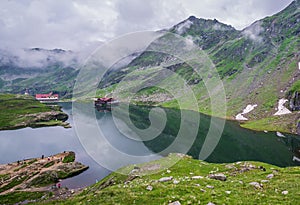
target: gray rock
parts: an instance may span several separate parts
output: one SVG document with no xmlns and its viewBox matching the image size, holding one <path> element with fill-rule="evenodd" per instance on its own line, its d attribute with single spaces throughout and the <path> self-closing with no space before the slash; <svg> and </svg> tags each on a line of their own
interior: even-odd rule
<svg viewBox="0 0 300 205">
<path fill-rule="evenodd" d="M 206 205 L 216 205 L 214 203 L 210 202 Z"/>
<path fill-rule="evenodd" d="M 160 182 L 165 182 L 170 181 L 174 178 L 171 176 L 169 177 L 163 177 L 158 180 Z"/>
<path fill-rule="evenodd" d="M 227 178 L 224 174 L 220 173 L 218 174 L 211 174 L 208 176 L 211 180 L 212 179 L 223 181 L 226 181 Z"/>
<path fill-rule="evenodd" d="M 210 189 L 214 189 L 214 186 L 209 185 L 205 186 Z"/>
<path fill-rule="evenodd" d="M 174 179 L 173 182 L 173 184 L 179 184 L 181 182 L 179 181 Z"/>
<path fill-rule="evenodd" d="M 268 183 L 270 181 L 268 180 L 261 180 L 261 183 Z"/>
<path fill-rule="evenodd" d="M 274 174 L 269 174 L 269 176 L 268 174 L 266 178 L 268 179 L 272 179 L 274 176 Z"/>
<path fill-rule="evenodd" d="M 229 195 L 230 193 L 231 195 L 231 191 L 225 191 L 225 193 Z"/>
<path fill-rule="evenodd" d="M 193 176 L 192 179 L 203 179 L 205 177 L 199 176 Z"/>
<path fill-rule="evenodd" d="M 168 205 L 180 205 L 182 204 L 178 201 L 174 201 L 176 202 L 169 203 Z"/>
<path fill-rule="evenodd" d="M 131 175 L 132 174 L 139 172 L 140 169 L 137 169 L 135 168 L 131 170 L 129 174 Z"/>
<path fill-rule="evenodd" d="M 228 164 L 224 166 L 226 167 L 224 168 L 231 169 L 236 169 L 236 167 L 232 165 Z"/>
<path fill-rule="evenodd" d="M 263 185 L 257 182 L 250 182 L 252 183 L 248 183 L 253 186 L 257 189 L 262 189 Z"/>
<path fill-rule="evenodd" d="M 153 187 L 150 185 L 149 184 L 146 188 L 146 190 L 151 191 L 153 190 Z"/>
<path fill-rule="evenodd" d="M 287 195 L 288 193 L 288 191 L 282 191 L 283 196 L 284 195 Z"/>
</svg>

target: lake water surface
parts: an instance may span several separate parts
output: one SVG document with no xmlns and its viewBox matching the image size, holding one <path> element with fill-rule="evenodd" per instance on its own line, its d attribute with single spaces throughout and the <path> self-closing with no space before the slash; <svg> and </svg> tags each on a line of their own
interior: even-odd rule
<svg viewBox="0 0 300 205">
<path fill-rule="evenodd" d="M 97 180 L 99 180 L 108 175 L 111 171 L 99 165 L 86 151 L 82 145 L 82 142 L 75 132 L 75 128 L 67 129 L 60 127 L 46 127 L 37 129 L 27 128 L 16 130 L 0 131 L 0 163 L 2 164 L 24 159 L 50 155 L 69 150 L 76 152 L 76 160 L 90 167 L 87 171 L 77 176 L 62 181 L 62 185 L 71 188 L 76 188 L 92 184 Z M 299 153 L 300 145 L 300 136 L 285 134 L 285 137 L 279 137 L 273 132 L 264 133 L 243 129 L 235 122 L 227 121 L 221 138 L 217 146 L 212 153 L 206 160 L 210 162 L 231 162 L 247 160 L 264 162 L 284 167 L 300 165 L 299 162 L 293 161 L 293 157 Z M 162 134 L 153 140 L 137 141 L 125 137 L 117 128 L 110 112 L 106 111 L 99 112 L 95 110 L 96 117 L 98 124 L 104 132 L 103 134 L 108 136 L 107 141 L 117 149 L 128 155 L 145 156 L 156 154 L 165 155 L 169 152 L 180 152 L 185 145 L 179 146 L 165 152 L 163 151 L 175 140 L 178 130 L 180 121 L 178 116 L 180 111 L 165 108 L 168 118 L 167 124 Z M 209 127 L 210 117 L 201 114 L 201 121 L 197 137 L 194 143 L 189 149 L 188 153 L 192 156 L 197 159 Z M 152 108 L 134 106 L 131 110 L 132 113 L 131 118 L 133 122 L 137 127 L 145 129 L 149 124 L 148 112 Z M 73 126 L 72 103 L 61 103 L 62 108 L 69 116 L 69 123 Z M 113 160 L 117 157 L 108 153 L 100 157 L 104 157 L 107 161 Z M 86 122 L 87 132 L 92 131 L 89 127 L 89 120 L 90 116 L 86 114 L 84 122 Z M 126 164 L 142 162 L 140 161 L 120 161 L 120 166 Z M 159 157 L 157 156 L 152 156 L 148 158 L 144 156 L 143 161 L 151 160 Z M 188 111 L 190 115 L 199 115 L 199 113 Z M 79 106 L 85 107 L 92 106 L 89 104 L 83 104 Z M 195 126 L 191 122 L 191 126 Z"/>
</svg>

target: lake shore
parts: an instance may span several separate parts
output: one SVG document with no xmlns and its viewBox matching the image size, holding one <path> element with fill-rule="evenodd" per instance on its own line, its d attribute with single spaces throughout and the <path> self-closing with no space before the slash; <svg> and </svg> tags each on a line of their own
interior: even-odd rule
<svg viewBox="0 0 300 205">
<path fill-rule="evenodd" d="M 0 198 L 10 195 L 18 193 L 31 193 L 35 195 L 39 195 L 41 193 L 46 194 L 53 191 L 57 191 L 57 189 L 61 189 L 59 182 L 60 180 L 75 176 L 83 172 L 89 168 L 89 167 L 80 163 L 75 161 L 75 153 L 70 151 L 61 153 L 49 156 L 42 156 L 38 158 L 26 159 L 11 163 L 0 165 Z"/>
<path fill-rule="evenodd" d="M 30 96 L 22 95 L 4 94 L 0 94 L 0 130 L 10 130 L 23 128 L 28 127 L 37 128 L 35 127 L 56 126 L 62 126 L 66 128 L 70 127 L 69 123 L 66 122 L 68 115 L 61 111 L 60 107 L 56 105 L 51 105 L 51 106 L 41 103 Z"/>
<path fill-rule="evenodd" d="M 36 195 L 28 202 L 34 202 L 38 204 L 145 204 L 200 204 L 222 204 L 226 203 L 233 204 L 272 204 L 274 203 L 293 204 L 300 200 L 298 190 L 299 167 L 282 168 L 269 164 L 257 162 L 242 162 L 215 164 L 193 159 L 187 155 L 175 153 L 161 159 L 141 164 L 126 166 L 111 174 L 102 180 L 95 184 L 80 190 L 74 190 L 69 194 L 65 191 L 60 191 L 61 195 Z M 14 200 L 15 203 L 23 201 Z M 177 163 L 171 166 L 175 160 Z"/>
</svg>

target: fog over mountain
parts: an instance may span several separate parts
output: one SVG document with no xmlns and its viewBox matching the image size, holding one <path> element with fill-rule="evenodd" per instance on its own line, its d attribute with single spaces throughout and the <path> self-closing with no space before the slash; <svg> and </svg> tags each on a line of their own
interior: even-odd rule
<svg viewBox="0 0 300 205">
<path fill-rule="evenodd" d="M 7 1 L 0 1 L 0 45 L 1 49 L 14 51 L 20 48 L 26 49 L 31 48 L 40 48 L 51 49 L 60 48 L 66 50 L 78 51 L 94 42 L 110 40 L 123 34 L 130 32 L 145 30 L 158 30 L 172 26 L 192 15 L 202 18 L 216 19 L 221 22 L 234 26 L 237 29 L 242 29 L 249 25 L 256 20 L 275 13 L 287 6 L 293 0 L 251 0 L 247 1 L 231 0 L 205 0 L 201 1 L 189 0 L 154 0 L 150 1 L 132 0 L 124 0 L 82 1 L 78 1 L 65 0 L 57 2 L 49 0 L 41 1 L 35 0 L 13 1 Z"/>
</svg>

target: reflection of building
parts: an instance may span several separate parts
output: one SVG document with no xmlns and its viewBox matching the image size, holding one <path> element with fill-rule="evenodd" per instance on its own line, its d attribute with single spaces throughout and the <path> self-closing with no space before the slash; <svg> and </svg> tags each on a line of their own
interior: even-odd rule
<svg viewBox="0 0 300 205">
<path fill-rule="evenodd" d="M 109 105 L 118 104 L 118 101 L 116 99 L 112 98 L 102 97 L 104 98 L 97 98 L 94 103 L 96 107 L 97 106 L 104 106 Z"/>
<path fill-rule="evenodd" d="M 36 94 L 35 96 L 36 100 L 40 101 L 41 102 L 53 102 L 58 101 L 59 96 L 58 94 L 54 94 L 51 92 L 48 94 Z"/>
<path fill-rule="evenodd" d="M 112 106 L 96 106 L 96 110 L 99 112 L 105 112 L 103 113 L 110 112 L 112 111 Z"/>
</svg>

